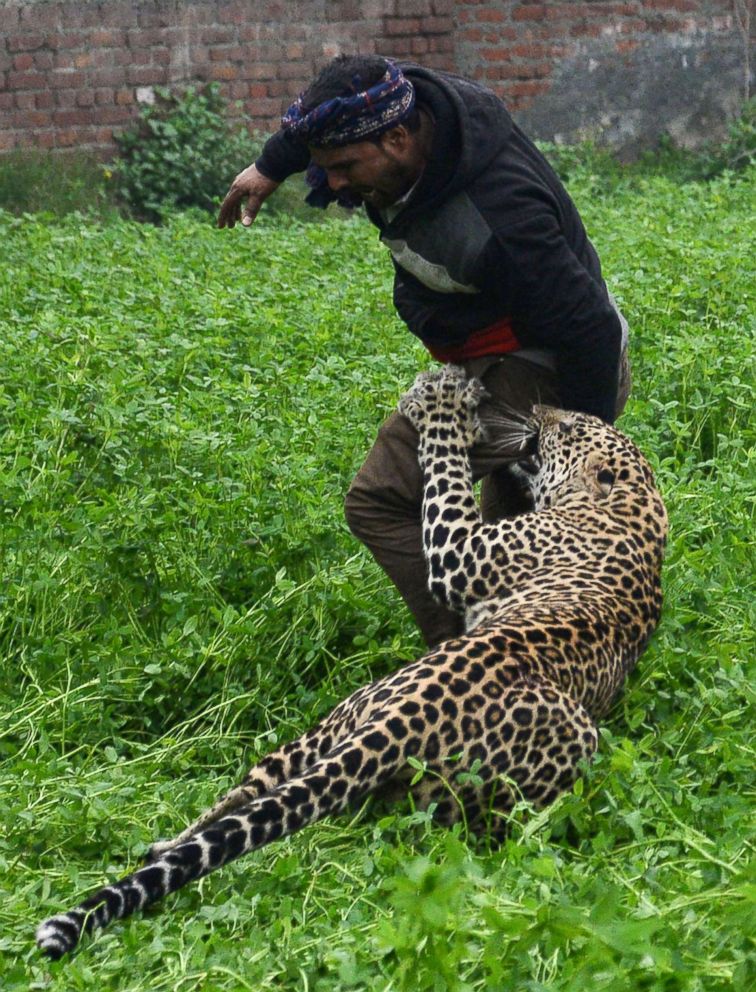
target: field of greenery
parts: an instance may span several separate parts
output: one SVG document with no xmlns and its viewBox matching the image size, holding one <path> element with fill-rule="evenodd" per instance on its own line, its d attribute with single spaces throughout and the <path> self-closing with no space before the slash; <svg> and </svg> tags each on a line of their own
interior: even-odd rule
<svg viewBox="0 0 756 992">
<path fill-rule="evenodd" d="M 545 814 L 514 813 L 510 839 L 498 849 L 437 827 L 407 806 L 357 809 L 248 857 L 89 941 L 70 959 L 51 965 L 32 946 L 36 922 L 138 865 L 152 839 L 177 832 L 271 747 L 302 732 L 349 691 L 420 653 L 421 641 L 390 584 L 345 528 L 341 499 L 379 424 L 428 358 L 392 313 L 389 260 L 363 218 L 305 224 L 281 214 L 262 217 L 251 231 L 218 231 L 200 214 L 178 215 L 162 227 L 70 214 L 0 214 L 0 721 L 0 986 L 5 990 L 295 990 L 301 992 L 529 990 L 689 992 L 754 988 L 754 933 L 752 685 L 754 656 L 754 271 L 753 172 L 696 182 L 598 168 L 591 160 L 566 162 L 567 180 L 604 262 L 606 275 L 631 324 L 635 391 L 620 426 L 648 453 L 671 511 L 663 624 L 602 731 L 601 752 L 581 783 Z"/>
</svg>

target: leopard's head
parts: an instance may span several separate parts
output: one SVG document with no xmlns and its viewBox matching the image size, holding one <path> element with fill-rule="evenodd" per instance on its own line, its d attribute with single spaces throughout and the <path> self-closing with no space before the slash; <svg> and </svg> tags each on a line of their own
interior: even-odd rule
<svg viewBox="0 0 756 992">
<path fill-rule="evenodd" d="M 529 414 L 521 418 L 522 455 L 512 466 L 512 471 L 531 492 L 536 511 L 556 505 L 573 493 L 587 493 L 597 501 L 606 500 L 618 486 L 626 487 L 634 485 L 653 486 L 653 475 L 643 456 L 630 440 L 614 428 L 595 416 L 543 406 L 534 406 Z"/>
</svg>

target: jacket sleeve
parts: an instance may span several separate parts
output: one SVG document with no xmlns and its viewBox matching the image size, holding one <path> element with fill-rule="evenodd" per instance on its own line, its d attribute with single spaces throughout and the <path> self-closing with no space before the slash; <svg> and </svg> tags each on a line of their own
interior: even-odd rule
<svg viewBox="0 0 756 992">
<path fill-rule="evenodd" d="M 267 178 L 277 182 L 282 182 L 294 173 L 301 172 L 307 169 L 310 159 L 309 151 L 306 143 L 295 137 L 290 132 L 280 129 L 267 140 L 255 164 L 258 170 Z"/>
<path fill-rule="evenodd" d="M 622 334 L 619 317 L 611 304 L 604 284 L 589 272 L 570 248 L 553 213 L 546 208 L 514 220 L 492 237 L 487 250 L 487 279 L 498 297 L 509 302 L 514 331 L 522 342 L 555 351 L 561 399 L 566 408 L 594 414 L 611 423 L 615 416 Z"/>
</svg>

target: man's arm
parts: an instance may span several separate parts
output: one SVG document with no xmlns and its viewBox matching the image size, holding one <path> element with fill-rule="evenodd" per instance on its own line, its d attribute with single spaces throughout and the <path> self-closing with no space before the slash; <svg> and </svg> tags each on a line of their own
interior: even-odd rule
<svg viewBox="0 0 756 992">
<path fill-rule="evenodd" d="M 604 285 L 589 272 L 571 249 L 553 214 L 545 209 L 511 222 L 493 238 L 487 253 L 489 275 L 498 295 L 509 302 L 514 332 L 523 344 L 547 348 L 555 352 L 561 400 L 566 408 L 596 415 L 610 423 L 614 420 L 622 339 L 620 320 L 609 299 Z"/>
<path fill-rule="evenodd" d="M 286 178 L 307 168 L 309 161 L 309 151 L 304 143 L 281 130 L 268 139 L 257 161 L 236 176 L 220 208 L 217 226 L 233 228 L 239 221 L 245 228 L 252 225 L 264 201 Z M 241 206 L 246 198 L 246 206 Z"/>
</svg>

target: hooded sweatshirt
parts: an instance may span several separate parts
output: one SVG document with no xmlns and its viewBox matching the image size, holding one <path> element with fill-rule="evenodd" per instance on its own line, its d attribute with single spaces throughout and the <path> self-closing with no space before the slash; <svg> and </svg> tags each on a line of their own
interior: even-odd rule
<svg viewBox="0 0 756 992">
<path fill-rule="evenodd" d="M 394 209 L 380 211 L 366 204 L 367 213 L 391 253 L 395 269 L 394 302 L 400 317 L 436 358 L 442 361 L 459 361 L 484 355 L 511 353 L 555 368 L 563 407 L 614 419 L 623 328 L 603 281 L 599 260 L 571 199 L 544 157 L 513 121 L 501 100 L 481 85 L 458 76 L 399 61 L 400 67 L 415 87 L 417 104 L 434 120 L 432 147 L 425 169 L 408 196 Z M 283 129 L 269 139 L 255 165 L 264 176 L 279 182 L 309 166 L 308 146 Z"/>
</svg>

